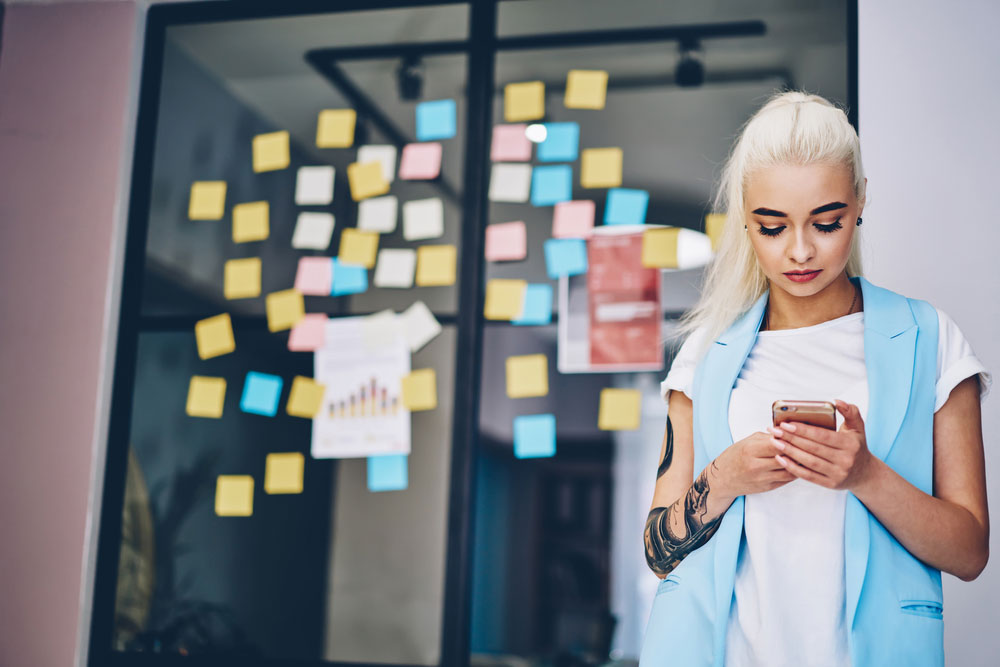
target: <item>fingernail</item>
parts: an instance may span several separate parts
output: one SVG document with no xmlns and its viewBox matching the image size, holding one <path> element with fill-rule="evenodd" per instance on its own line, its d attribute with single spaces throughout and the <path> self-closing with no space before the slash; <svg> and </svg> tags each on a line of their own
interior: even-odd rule
<svg viewBox="0 0 1000 667">
<path fill-rule="evenodd" d="M 769 425 L 768 429 L 771 434 L 777 437 L 781 436 L 783 432 L 779 429 Z"/>
<path fill-rule="evenodd" d="M 783 451 L 786 447 L 784 443 L 779 440 L 775 439 L 773 442 L 774 444 L 778 449 Z"/>
<path fill-rule="evenodd" d="M 787 422 L 782 422 L 780 427 L 790 432 L 794 432 L 796 429 L 795 425 L 791 423 Z"/>
<path fill-rule="evenodd" d="M 776 455 L 776 458 L 780 464 L 784 465 L 786 464 L 786 460 L 780 455 Z"/>
</svg>

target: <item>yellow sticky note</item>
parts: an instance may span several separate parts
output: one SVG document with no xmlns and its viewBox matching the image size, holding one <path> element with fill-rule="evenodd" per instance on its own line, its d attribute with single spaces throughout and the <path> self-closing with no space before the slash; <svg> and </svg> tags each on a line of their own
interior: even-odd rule
<svg viewBox="0 0 1000 667">
<path fill-rule="evenodd" d="M 262 172 L 283 169 L 289 166 L 290 160 L 289 133 L 284 131 L 256 135 L 252 140 L 253 172 Z"/>
<path fill-rule="evenodd" d="M 415 281 L 418 286 L 445 286 L 455 284 L 456 280 L 457 251 L 455 245 L 425 245 L 417 248 L 417 263 Z"/>
<path fill-rule="evenodd" d="M 376 232 L 359 230 L 355 228 L 345 228 L 341 235 L 338 262 L 351 265 L 360 266 L 370 269 L 375 266 L 380 234 Z"/>
<path fill-rule="evenodd" d="M 506 387 L 507 395 L 511 398 L 533 397 L 546 396 L 548 392 L 548 360 L 545 354 L 534 354 L 532 355 L 511 356 L 506 359 Z"/>
<path fill-rule="evenodd" d="M 600 148 L 582 150 L 581 163 L 581 186 L 587 188 L 602 188 L 619 187 L 622 183 L 622 171 L 623 153 L 621 148 Z"/>
<path fill-rule="evenodd" d="M 251 516 L 253 508 L 253 494 L 254 480 L 250 475 L 218 475 L 215 502 L 215 513 L 219 516 Z"/>
<path fill-rule="evenodd" d="M 223 413 L 224 400 L 226 387 L 226 379 L 219 377 L 210 377 L 194 375 L 190 380 L 186 406 L 186 414 L 193 417 L 220 418 Z"/>
<path fill-rule="evenodd" d="M 268 294 L 266 298 L 266 311 L 269 332 L 274 332 L 291 329 L 305 316 L 303 295 L 295 289 L 289 289 Z"/>
<path fill-rule="evenodd" d="M 224 264 L 224 295 L 226 299 L 235 299 L 257 297 L 261 292 L 261 260 L 257 257 L 229 260 Z"/>
<path fill-rule="evenodd" d="M 287 453 L 272 453 L 267 455 L 265 465 L 265 472 L 264 489 L 267 494 L 300 494 L 303 490 L 304 464 L 304 456 L 296 451 Z"/>
<path fill-rule="evenodd" d="M 402 377 L 402 396 L 403 404 L 408 410 L 413 411 L 434 410 L 437 406 L 436 373 L 433 368 L 413 370 L 409 375 Z"/>
<path fill-rule="evenodd" d="M 641 262 L 644 267 L 651 268 L 678 268 L 678 242 L 679 228 L 647 229 L 643 234 Z"/>
<path fill-rule="evenodd" d="M 710 238 L 712 250 L 717 250 L 721 239 L 726 218 L 726 213 L 712 213 L 705 216 L 705 234 Z"/>
<path fill-rule="evenodd" d="M 316 141 L 317 147 L 324 148 L 352 147 L 354 141 L 356 118 L 356 112 L 352 109 L 327 109 L 321 111 L 318 117 Z"/>
<path fill-rule="evenodd" d="M 239 204 L 233 207 L 232 216 L 232 238 L 234 243 L 239 243 L 263 240 L 267 239 L 269 235 L 269 204 L 266 200 Z"/>
<path fill-rule="evenodd" d="M 520 316 L 523 306 L 523 301 L 527 286 L 527 281 L 512 279 L 492 279 L 487 282 L 484 309 L 485 318 L 491 320 L 511 320 Z"/>
<path fill-rule="evenodd" d="M 641 412 L 641 394 L 639 390 L 633 389 L 607 388 L 601 390 L 598 420 L 598 426 L 600 430 L 635 430 L 639 428 Z"/>
<path fill-rule="evenodd" d="M 189 219 L 194 220 L 218 220 L 223 217 L 225 209 L 225 200 L 227 185 L 226 181 L 197 181 L 191 184 L 189 203 Z"/>
<path fill-rule="evenodd" d="M 348 178 L 352 199 L 358 201 L 388 193 L 390 187 L 388 181 L 386 181 L 381 163 L 376 161 L 362 163 L 358 162 L 352 163 L 347 168 Z"/>
<path fill-rule="evenodd" d="M 227 312 L 219 315 L 199 320 L 195 325 L 195 332 L 199 358 L 203 360 L 229 353 L 235 351 L 235 345 L 230 316 Z"/>
<path fill-rule="evenodd" d="M 287 413 L 292 416 L 314 419 L 321 407 L 325 391 L 325 385 L 305 376 L 294 376 L 286 408 Z"/>
<path fill-rule="evenodd" d="M 544 83 L 540 81 L 513 83 L 505 85 L 504 106 L 504 118 L 508 122 L 542 119 L 545 113 L 545 94 Z"/>
<path fill-rule="evenodd" d="M 570 70 L 567 76 L 564 104 L 566 108 L 589 109 L 601 109 L 605 108 L 608 77 L 608 72 L 601 70 Z"/>
</svg>

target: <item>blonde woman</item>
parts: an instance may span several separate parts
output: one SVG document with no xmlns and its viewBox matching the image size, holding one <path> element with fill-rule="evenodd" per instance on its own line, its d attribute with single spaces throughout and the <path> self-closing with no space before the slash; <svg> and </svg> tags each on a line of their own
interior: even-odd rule
<svg viewBox="0 0 1000 667">
<path fill-rule="evenodd" d="M 969 582 L 979 575 L 988 560 L 989 531 L 980 407 L 992 380 L 955 323 L 940 309 L 874 285 L 862 277 L 859 242 L 867 186 L 857 135 L 843 111 L 817 95 L 789 92 L 774 95 L 744 126 L 726 163 L 715 205 L 727 215 L 717 257 L 708 270 L 701 299 L 681 323 L 686 339 L 661 386 L 669 410 L 655 491 L 644 534 L 647 562 L 660 581 L 639 660 L 642 666 L 939 665 L 944 664 L 942 570 Z M 771 405 L 777 399 L 834 401 L 840 424 L 836 431 L 794 422 L 773 428 Z"/>
</svg>

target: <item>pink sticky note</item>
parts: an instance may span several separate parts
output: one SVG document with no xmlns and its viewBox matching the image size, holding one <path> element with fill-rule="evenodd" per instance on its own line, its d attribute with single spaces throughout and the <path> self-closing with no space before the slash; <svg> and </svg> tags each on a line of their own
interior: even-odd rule
<svg viewBox="0 0 1000 667">
<path fill-rule="evenodd" d="M 492 138 L 491 161 L 527 161 L 531 159 L 532 143 L 525 134 L 527 124 L 494 125 Z"/>
<path fill-rule="evenodd" d="M 322 313 L 315 313 L 306 315 L 292 328 L 288 342 L 288 349 L 292 351 L 313 351 L 323 346 L 325 338 L 325 328 L 328 316 Z"/>
<path fill-rule="evenodd" d="M 430 143 L 412 143 L 404 146 L 399 168 L 399 178 L 406 180 L 426 180 L 435 178 L 440 174 L 442 155 L 442 144 L 437 142 Z"/>
<path fill-rule="evenodd" d="M 554 209 L 552 236 L 556 238 L 585 238 L 590 236 L 594 225 L 595 211 L 595 203 L 591 200 L 576 200 L 556 203 Z"/>
<path fill-rule="evenodd" d="M 486 227 L 485 256 L 487 261 L 502 261 L 521 260 L 526 257 L 526 227 L 523 221 L 491 224 Z"/>
<path fill-rule="evenodd" d="M 332 281 L 332 260 L 328 257 L 301 257 L 299 261 L 294 285 L 295 289 L 304 294 L 309 295 L 330 296 Z"/>
</svg>

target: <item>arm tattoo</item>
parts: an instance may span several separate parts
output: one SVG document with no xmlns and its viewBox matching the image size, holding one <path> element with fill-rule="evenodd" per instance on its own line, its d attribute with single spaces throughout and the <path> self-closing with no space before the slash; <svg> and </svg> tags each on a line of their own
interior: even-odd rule
<svg viewBox="0 0 1000 667">
<path fill-rule="evenodd" d="M 668 415 L 666 425 L 667 431 L 666 444 L 664 456 L 657 470 L 657 480 L 667 472 L 672 462 L 673 444 L 673 433 L 671 420 Z"/>
<path fill-rule="evenodd" d="M 646 559 L 650 568 L 657 574 L 666 574 L 673 570 L 689 553 L 702 546 L 717 532 L 724 513 L 706 522 L 708 495 L 710 491 L 706 467 L 693 483 L 685 496 L 679 499 L 669 507 L 656 507 L 649 512 L 644 532 Z"/>
</svg>

